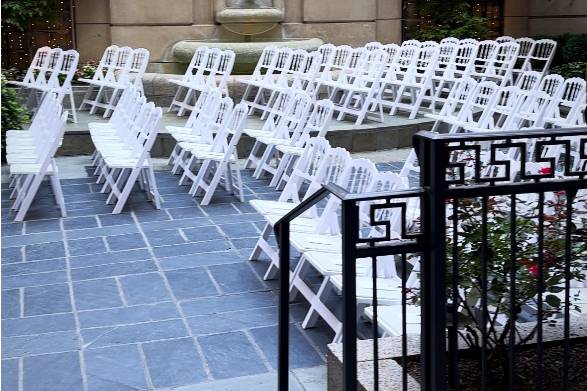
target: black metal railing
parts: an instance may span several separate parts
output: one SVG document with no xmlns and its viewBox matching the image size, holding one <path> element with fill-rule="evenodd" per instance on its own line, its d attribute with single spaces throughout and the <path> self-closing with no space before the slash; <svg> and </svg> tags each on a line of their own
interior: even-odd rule
<svg viewBox="0 0 587 391">
<path fill-rule="evenodd" d="M 376 391 L 380 385 L 378 316 L 377 257 L 393 255 L 401 271 L 401 303 L 402 325 L 397 342 L 401 344 L 402 384 L 397 386 L 407 391 L 410 376 L 418 378 L 422 390 L 495 389 L 519 390 L 521 378 L 530 378 L 533 389 L 570 389 L 571 372 L 576 369 L 570 359 L 574 340 L 570 337 L 575 308 L 570 283 L 583 281 L 587 263 L 587 202 L 581 194 L 587 187 L 587 128 L 446 135 L 422 131 L 413 138 L 420 165 L 420 188 L 376 194 L 350 194 L 334 184 L 327 185 L 300 204 L 274 226 L 280 249 L 280 270 L 290 270 L 290 222 L 327 196 L 332 195 L 341 200 L 343 335 L 343 383 L 345 391 L 357 390 L 357 330 L 356 259 L 369 257 L 372 262 L 372 292 L 373 384 Z M 281 273 L 279 309 L 279 390 L 288 390 L 289 357 L 288 273 Z M 419 305 L 421 312 L 421 335 L 409 336 L 407 332 L 407 306 Z M 379 229 L 380 236 L 366 236 L 361 229 L 360 203 L 369 203 L 370 225 Z M 395 210 L 401 217 L 394 237 L 389 222 L 376 220 L 377 210 Z M 419 287 L 405 287 L 411 259 L 420 263 Z M 408 354 L 408 338 L 420 338 L 420 355 Z M 531 375 L 518 373 L 518 360 L 533 363 Z M 407 369 L 413 356 L 420 360 L 419 369 Z M 561 330 L 562 336 L 544 333 L 546 323 L 553 330 Z M 545 373 L 560 373 L 559 379 L 545 378 Z M 408 211 L 415 209 L 417 218 L 408 218 Z"/>
</svg>

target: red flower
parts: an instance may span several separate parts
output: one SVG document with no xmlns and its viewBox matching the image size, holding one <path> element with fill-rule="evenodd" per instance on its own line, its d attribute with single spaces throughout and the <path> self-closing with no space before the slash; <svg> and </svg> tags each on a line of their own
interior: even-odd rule
<svg viewBox="0 0 587 391">
<path fill-rule="evenodd" d="M 553 173 L 553 171 L 551 167 L 550 167 L 541 167 L 538 172 L 540 173 L 538 174 L 549 175 Z"/>
<path fill-rule="evenodd" d="M 534 276 L 534 277 L 538 277 L 539 275 L 539 268 L 538 264 L 534 263 L 528 267 L 528 272 Z"/>
</svg>

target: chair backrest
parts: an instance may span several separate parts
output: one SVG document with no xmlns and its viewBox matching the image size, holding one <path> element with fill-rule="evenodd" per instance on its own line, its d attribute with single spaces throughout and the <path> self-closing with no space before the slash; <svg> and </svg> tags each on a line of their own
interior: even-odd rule
<svg viewBox="0 0 587 391">
<path fill-rule="evenodd" d="M 496 130 L 501 129 L 505 124 L 509 124 L 508 117 L 513 114 L 513 110 L 518 106 L 521 93 L 518 87 L 514 86 L 508 86 L 506 87 L 500 87 L 495 95 L 493 104 L 489 105 L 485 108 L 486 113 L 482 116 L 485 118 L 476 125 L 478 127 L 490 130 Z"/>
<path fill-rule="evenodd" d="M 276 61 L 273 68 L 273 73 L 279 73 L 286 72 L 289 68 L 292 59 L 293 51 L 291 48 L 284 47 L 280 47 L 277 53 L 276 57 Z"/>
<path fill-rule="evenodd" d="M 447 38 L 443 38 L 440 42 L 441 45 L 450 43 L 454 44 L 459 45 L 460 41 L 458 38 L 450 37 L 445 37 Z"/>
<path fill-rule="evenodd" d="M 479 43 L 479 41 L 475 39 L 471 38 L 467 38 L 459 41 L 460 44 L 463 45 L 469 44 L 478 45 Z"/>
<path fill-rule="evenodd" d="M 108 71 L 114 64 L 117 58 L 118 46 L 116 45 L 109 45 L 105 50 L 98 64 L 95 72 L 92 79 L 95 80 L 104 80 Z"/>
<path fill-rule="evenodd" d="M 549 70 L 551 64 L 555 54 L 557 46 L 557 42 L 553 40 L 549 39 L 541 39 L 536 41 L 535 40 L 532 50 L 530 54 L 526 60 L 526 64 L 525 68 L 529 68 L 531 70 L 535 70 L 539 72 L 543 75 Z"/>
<path fill-rule="evenodd" d="M 303 130 L 297 140 L 295 140 L 295 145 L 302 147 L 306 144 L 312 135 L 313 132 L 316 137 L 324 137 L 328 129 L 329 123 L 332 117 L 334 109 L 334 103 L 329 99 L 325 99 L 319 101 L 314 104 L 308 120 L 305 124 Z"/>
<path fill-rule="evenodd" d="M 53 75 L 60 69 L 64 59 L 63 56 L 63 50 L 60 48 L 53 48 L 48 52 L 47 59 L 43 64 L 39 70 L 34 84 L 45 87 L 50 86 L 53 81 Z"/>
<path fill-rule="evenodd" d="M 184 127 L 188 127 L 192 128 L 196 127 L 199 122 L 199 118 L 202 113 L 210 113 L 214 111 L 214 107 L 216 107 L 221 98 L 222 94 L 219 88 L 203 88 L 199 95 L 189 116 Z"/>
<path fill-rule="evenodd" d="M 319 47 L 317 51 L 320 55 L 320 62 L 322 66 L 322 67 L 326 65 L 331 62 L 332 57 L 334 54 L 336 50 L 336 46 L 332 44 L 326 43 L 328 44 L 323 44 Z"/>
<path fill-rule="evenodd" d="M 210 81 L 210 85 L 216 86 L 225 92 L 227 84 L 228 79 L 231 74 L 234 64 L 235 59 L 235 55 L 234 51 L 230 50 L 225 50 L 221 53 L 217 69 L 213 73 L 209 79 Z M 217 80 L 218 76 L 221 79 Z"/>
<path fill-rule="evenodd" d="M 496 53 L 489 67 L 487 66 L 486 75 L 497 80 L 497 82 L 501 87 L 513 82 L 512 72 L 517 58 L 520 47 L 518 43 L 514 42 L 505 42 L 498 45 Z"/>
<path fill-rule="evenodd" d="M 196 74 L 202 72 L 205 65 L 207 61 L 207 53 L 210 49 L 206 46 L 199 46 L 195 51 L 190 62 L 182 79 L 184 81 L 188 81 L 192 79 Z"/>
<path fill-rule="evenodd" d="M 35 84 L 38 76 L 42 69 L 47 67 L 47 62 L 49 61 L 49 57 L 51 50 L 51 48 L 47 46 L 37 49 L 29 67 L 23 79 L 23 83 Z"/>
<path fill-rule="evenodd" d="M 381 42 L 373 41 L 375 42 L 370 42 L 364 45 L 365 49 L 368 51 L 370 51 L 383 48 L 383 44 Z"/>
<path fill-rule="evenodd" d="M 425 84 L 429 82 L 434 74 L 437 65 L 437 61 L 439 54 L 439 48 L 436 46 L 424 46 L 419 49 L 412 66 L 406 73 L 406 77 L 405 81 L 411 83 L 420 83 Z"/>
<path fill-rule="evenodd" d="M 448 67 L 446 76 L 451 78 L 464 77 L 468 76 L 475 68 L 475 61 L 477 56 L 478 44 L 476 43 L 460 43 L 457 48 L 456 53 L 454 57 L 452 65 Z"/>
<path fill-rule="evenodd" d="M 523 37 L 515 40 L 520 46 L 517 62 L 516 69 L 525 70 L 527 65 L 527 60 L 533 51 L 533 47 L 535 43 L 534 39 L 527 37 Z"/>
<path fill-rule="evenodd" d="M 497 84 L 491 81 L 483 81 L 478 83 L 470 98 L 460 111 L 458 118 L 461 121 L 472 124 L 481 124 L 489 113 L 488 107 L 493 104 L 499 88 Z M 479 112 L 483 113 L 479 116 L 475 114 Z"/>
<path fill-rule="evenodd" d="M 485 40 L 478 43 L 478 47 L 475 62 L 475 71 L 479 74 L 485 74 L 486 70 L 492 63 L 497 51 L 498 43 L 492 40 Z"/>
<path fill-rule="evenodd" d="M 62 52 L 62 59 L 58 68 L 54 70 L 49 81 L 49 85 L 58 93 L 60 97 L 69 92 L 71 92 L 71 83 L 76 72 L 79 60 L 79 53 L 74 49 Z"/>
<path fill-rule="evenodd" d="M 555 97 L 558 96 L 559 92 L 565 81 L 563 77 L 555 74 L 551 74 L 543 77 L 537 89 L 526 98 L 515 114 L 515 123 L 517 127 L 520 127 L 524 121 L 529 121 L 531 126 L 540 126 L 542 123 L 542 119 L 548 108 Z"/>
<path fill-rule="evenodd" d="M 218 136 L 220 136 L 220 130 L 229 119 L 234 105 L 232 98 L 228 97 L 224 97 L 219 100 L 217 110 L 215 110 L 214 115 L 210 117 L 205 126 L 202 127 L 200 133 L 205 143 L 212 144 L 211 151 L 222 152 L 226 146 L 226 139 Z"/>
<path fill-rule="evenodd" d="M 420 43 L 420 48 L 433 47 L 438 47 L 439 45 L 439 43 L 435 41 L 425 41 Z"/>
<path fill-rule="evenodd" d="M 546 121 L 554 125 L 561 126 L 566 125 L 571 126 L 584 124 L 585 120 L 581 115 L 585 107 L 586 91 L 586 81 L 581 78 L 570 78 L 565 80 L 558 93 L 552 101 L 545 115 Z"/>
<path fill-rule="evenodd" d="M 473 94 L 473 92 L 477 87 L 478 82 L 470 77 L 462 77 L 464 78 L 457 79 L 450 91 L 448 96 L 439 113 L 440 116 L 444 116 L 452 118 L 459 118 L 460 112 L 466 105 Z"/>
<path fill-rule="evenodd" d="M 383 50 L 388 54 L 388 64 L 392 63 L 395 59 L 395 57 L 399 51 L 400 50 L 400 46 L 394 43 L 390 43 L 383 46 Z"/>
<path fill-rule="evenodd" d="M 437 61 L 436 65 L 437 67 L 436 71 L 438 72 L 441 77 L 445 70 L 449 69 L 453 66 L 458 50 L 458 44 L 451 42 L 441 43 L 438 47 L 438 54 Z"/>
<path fill-rule="evenodd" d="M 124 83 L 128 83 L 128 74 L 134 54 L 133 49 L 127 46 L 119 47 L 116 53 L 116 59 L 112 66 L 109 68 L 105 78 L 108 81 L 117 82 L 119 81 Z"/>
<path fill-rule="evenodd" d="M 515 84 L 521 91 L 525 91 L 530 92 L 535 90 L 539 87 L 542 77 L 540 73 L 536 71 L 524 71 L 519 77 Z"/>
<path fill-rule="evenodd" d="M 138 48 L 133 50 L 131 63 L 130 64 L 129 73 L 134 76 L 134 84 L 136 85 L 141 81 L 144 74 L 149 63 L 150 53 L 147 49 L 143 48 Z"/>
<path fill-rule="evenodd" d="M 285 139 L 289 139 L 293 144 L 299 138 L 308 120 L 309 114 L 314 101 L 312 96 L 303 91 L 296 91 L 294 94 L 293 99 L 290 100 L 283 119 L 280 121 L 276 130 L 274 136 Z"/>
<path fill-rule="evenodd" d="M 266 76 L 271 74 L 277 60 L 278 47 L 271 45 L 264 47 L 264 48 L 258 61 L 256 65 L 251 78 L 255 80 L 261 80 Z"/>
<path fill-rule="evenodd" d="M 272 101 L 270 106 L 268 109 L 268 113 L 267 118 L 264 123 L 262 129 L 265 131 L 269 131 L 276 132 L 280 126 L 281 121 L 287 121 L 286 117 L 288 108 L 290 110 L 290 104 L 293 99 L 294 95 L 294 89 L 283 89 L 278 92 L 276 98 Z"/>
<path fill-rule="evenodd" d="M 516 40 L 513 37 L 509 36 L 502 36 L 497 38 L 496 37 L 496 42 L 501 43 L 509 42 L 513 42 Z"/>
<path fill-rule="evenodd" d="M 238 159 L 237 152 L 237 146 L 243 131 L 249 107 L 243 102 L 242 102 L 227 110 L 223 119 L 221 125 L 215 138 L 215 145 L 213 149 L 216 152 L 224 152 L 223 163 L 229 162 L 231 158 Z"/>
<path fill-rule="evenodd" d="M 403 42 L 402 41 L 401 47 L 412 46 L 418 48 L 421 46 L 421 42 L 420 41 L 415 39 L 410 39 L 412 40 L 407 40 Z"/>
</svg>

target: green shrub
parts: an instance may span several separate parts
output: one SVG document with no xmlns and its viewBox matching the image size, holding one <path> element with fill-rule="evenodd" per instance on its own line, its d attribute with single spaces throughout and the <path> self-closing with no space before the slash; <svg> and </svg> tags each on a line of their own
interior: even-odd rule
<svg viewBox="0 0 587 391">
<path fill-rule="evenodd" d="M 20 31 L 24 31 L 28 28 L 31 21 L 38 19 L 49 20 L 54 19 L 55 15 L 56 4 L 56 0 L 3 0 L 1 5 L 2 13 L 2 24 L 5 25 L 14 27 Z"/>
<path fill-rule="evenodd" d="M 422 40 L 434 40 L 439 41 L 444 38 L 449 37 L 453 37 L 461 39 L 466 38 L 470 38 L 485 39 L 487 34 L 487 21 L 485 18 L 473 15 L 471 5 L 465 0 L 430 0 L 423 2 L 419 2 L 418 7 L 419 13 L 422 21 L 419 25 L 419 30 L 416 34 L 416 38 Z"/>
<path fill-rule="evenodd" d="M 0 113 L 1 119 L 1 134 L 2 154 L 2 158 L 4 161 L 5 151 L 5 133 L 7 130 L 18 129 L 22 129 L 23 125 L 29 121 L 30 117 L 28 110 L 18 103 L 15 90 L 6 86 L 6 80 L 3 75 L 1 78 L 1 109 Z"/>
<path fill-rule="evenodd" d="M 552 67 L 550 72 L 553 74 L 559 74 L 565 78 L 578 77 L 583 78 L 587 78 L 586 71 L 587 62 L 577 61 L 579 62 L 573 62 Z"/>
<path fill-rule="evenodd" d="M 562 48 L 562 59 L 564 63 L 579 62 L 587 62 L 587 34 L 575 34 L 571 35 L 569 34 L 566 39 Z"/>
</svg>

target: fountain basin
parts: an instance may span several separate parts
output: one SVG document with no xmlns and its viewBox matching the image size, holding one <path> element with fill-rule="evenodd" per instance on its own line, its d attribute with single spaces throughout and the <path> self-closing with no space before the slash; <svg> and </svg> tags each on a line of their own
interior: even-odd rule
<svg viewBox="0 0 587 391">
<path fill-rule="evenodd" d="M 316 49 L 325 42 L 318 38 L 298 38 L 260 39 L 253 38 L 246 42 L 236 42 L 232 40 L 208 39 L 210 40 L 185 40 L 177 42 L 172 48 L 172 54 L 174 59 L 178 62 L 184 64 L 189 64 L 196 49 L 203 46 L 225 50 L 229 49 L 235 51 L 235 63 L 233 69 L 233 74 L 251 74 L 263 50 L 267 46 L 272 45 L 280 47 L 288 47 L 294 49 L 304 49 L 310 51 L 318 50 Z"/>
</svg>

